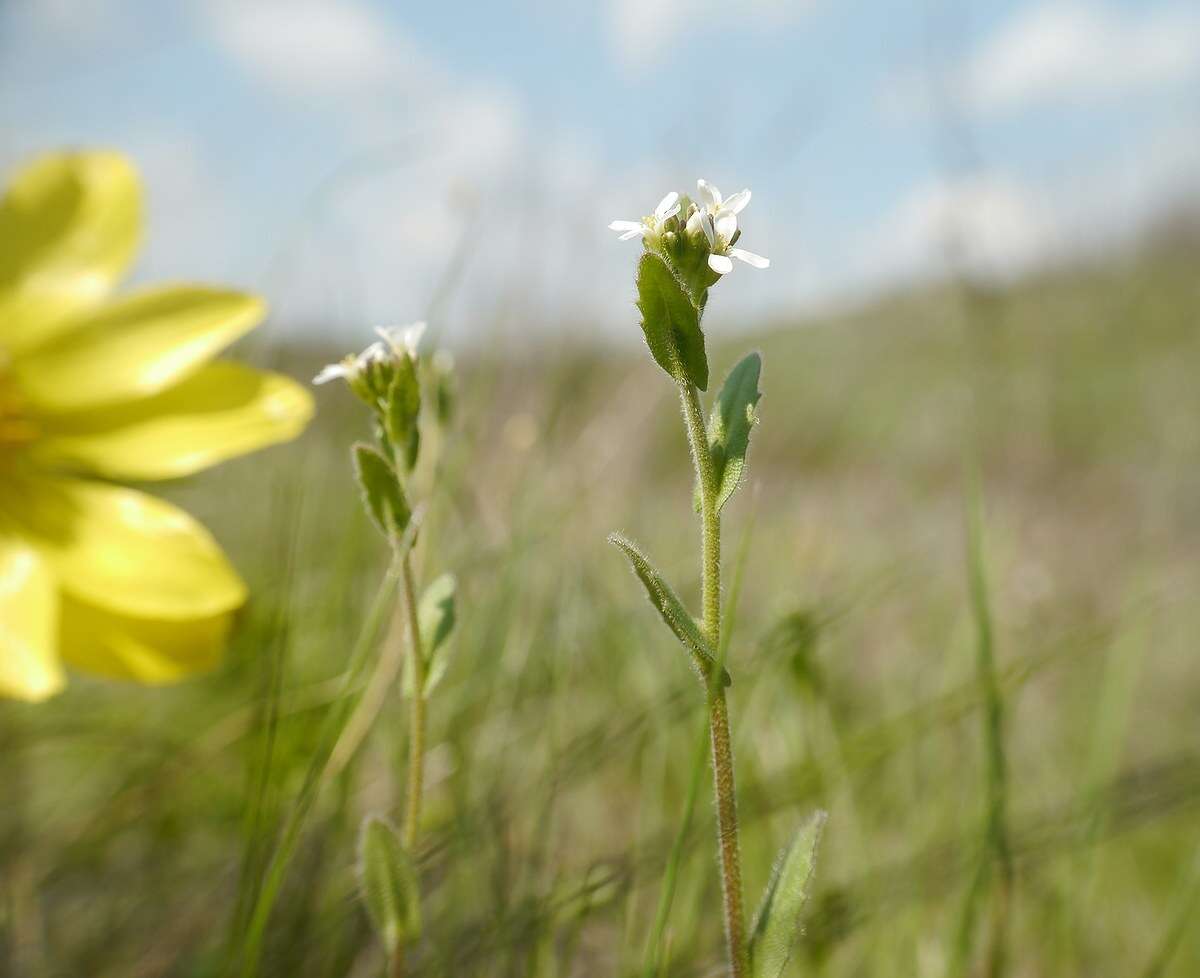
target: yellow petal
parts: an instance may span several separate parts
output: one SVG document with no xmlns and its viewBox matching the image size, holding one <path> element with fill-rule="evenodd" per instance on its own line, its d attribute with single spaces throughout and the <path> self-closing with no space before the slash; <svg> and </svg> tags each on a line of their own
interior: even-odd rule
<svg viewBox="0 0 1200 978">
<path fill-rule="evenodd" d="M 58 634 L 58 595 L 50 569 L 35 550 L 15 537 L 6 535 L 0 538 L 0 695 L 32 701 L 41 701 L 61 690 L 65 682 L 56 649 Z"/>
<path fill-rule="evenodd" d="M 155 685 L 174 682 L 212 669 L 220 662 L 233 618 L 227 614 L 200 619 L 176 621 L 125 617 L 67 595 L 63 601 L 61 650 L 66 663 L 81 670 L 108 677 Z"/>
<path fill-rule="evenodd" d="M 98 407 L 151 396 L 184 379 L 260 321 L 265 310 L 261 300 L 245 294 L 201 287 L 179 286 L 148 290 L 121 298 L 89 313 L 48 343 L 14 361 L 14 378 L 23 395 L 40 411 L 58 412 Z"/>
<path fill-rule="evenodd" d="M 180 384 L 150 398 L 105 409 L 47 419 L 38 449 L 44 461 L 75 465 L 111 478 L 146 480 L 180 477 L 235 456 L 297 436 L 311 418 L 313 406 L 309 391 L 288 378 L 226 361 L 219 361 L 205 366 Z"/>
<path fill-rule="evenodd" d="M 40 478 L 19 483 L 11 481 L 0 501 L 23 534 L 47 560 L 65 594 L 123 615 L 175 621 L 216 616 L 240 606 L 246 598 L 245 587 L 210 534 L 185 512 L 152 496 L 126 488 L 79 480 Z"/>
<path fill-rule="evenodd" d="M 20 353 L 52 337 L 66 316 L 101 300 L 126 271 L 136 252 L 140 240 L 142 217 L 142 193 L 137 173 L 124 156 L 107 152 L 83 152 L 46 155 L 17 173 L 0 204 L 0 342 L 12 352 Z"/>
</svg>

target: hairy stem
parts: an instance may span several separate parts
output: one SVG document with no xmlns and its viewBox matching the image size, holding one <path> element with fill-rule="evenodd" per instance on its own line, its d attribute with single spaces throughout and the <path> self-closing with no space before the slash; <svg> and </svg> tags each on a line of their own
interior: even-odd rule
<svg viewBox="0 0 1200 978">
<path fill-rule="evenodd" d="M 413 684 L 410 711 L 410 728 L 408 778 L 405 819 L 403 829 L 403 844 L 412 854 L 417 838 L 423 788 L 423 770 L 425 739 L 425 669 L 411 560 L 409 555 L 405 554 L 402 565 L 402 577 L 407 617 Z"/>
<path fill-rule="evenodd" d="M 731 978 L 746 978 L 749 974 L 748 948 L 746 943 L 733 759 L 726 699 L 720 678 L 721 670 L 716 668 L 710 678 L 708 693 L 709 718 L 725 927 Z M 700 490 L 702 546 L 702 628 L 713 650 L 720 648 L 720 518 L 716 506 L 717 488 L 714 468 L 697 390 L 690 381 L 681 378 L 679 385 L 684 417 Z"/>
</svg>

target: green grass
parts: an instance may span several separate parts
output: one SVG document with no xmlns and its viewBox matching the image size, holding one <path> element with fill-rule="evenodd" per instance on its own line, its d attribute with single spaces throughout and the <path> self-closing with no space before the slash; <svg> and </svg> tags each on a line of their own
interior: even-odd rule
<svg viewBox="0 0 1200 978">
<path fill-rule="evenodd" d="M 1196 854 L 1200 849 L 1200 382 L 1200 279 L 1195 252 L 1127 258 L 990 293 L 921 292 L 815 322 L 766 324 L 752 340 L 764 353 L 762 417 L 749 454 L 751 485 L 727 507 L 727 581 L 752 507 L 755 522 L 728 660 L 747 894 L 753 905 L 777 851 L 815 807 L 830 811 L 795 975 L 951 975 L 983 844 L 1001 823 L 1012 874 L 1003 955 L 1009 976 L 1191 976 L 1200 971 Z M 636 536 L 694 609 L 699 591 L 689 463 L 672 386 L 646 357 L 547 352 L 534 363 L 464 356 L 458 438 L 446 445 L 444 501 L 429 513 L 415 557 L 424 580 L 453 569 L 461 588 L 452 666 L 431 707 L 421 865 L 426 932 L 409 958 L 413 975 L 547 977 L 715 974 L 723 957 L 711 807 L 694 781 L 697 730 L 705 708 L 691 672 L 604 536 L 616 527 Z M 323 725 L 369 682 L 377 664 L 355 668 L 354 645 L 386 566 L 386 548 L 361 513 L 347 454 L 366 419 L 346 392 L 322 389 L 319 420 L 302 442 L 210 472 L 171 491 L 224 542 L 254 591 L 225 668 L 176 689 L 145 690 L 75 677 L 66 694 L 42 708 L 3 704 L 2 973 L 27 978 L 237 975 L 263 877 L 324 743 Z M 401 820 L 407 736 L 403 702 L 389 691 L 359 750 L 345 754 L 315 794 L 263 936 L 261 975 L 337 978 L 383 971 L 354 880 L 356 831 L 367 811 Z M 974 458 L 985 503 L 986 591 L 967 558 L 970 499 L 963 458 Z M 986 973 L 991 918 L 985 909 L 965 950 L 964 971 Z M 710 336 L 714 376 L 723 376 L 747 338 Z M 996 749 L 1002 750 L 1004 819 L 994 821 Z M 403 641 L 398 619 L 385 626 L 385 651 Z M 329 350 L 289 360 L 304 375 Z M 990 678 L 981 687 L 978 662 L 986 638 Z M 983 720 L 1001 706 L 1002 739 Z"/>
</svg>

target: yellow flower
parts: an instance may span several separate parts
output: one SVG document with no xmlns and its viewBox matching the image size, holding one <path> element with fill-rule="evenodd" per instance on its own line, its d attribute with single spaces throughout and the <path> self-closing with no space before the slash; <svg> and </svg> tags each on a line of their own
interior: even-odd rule
<svg viewBox="0 0 1200 978">
<path fill-rule="evenodd" d="M 141 189 L 130 162 L 115 153 L 85 152 L 47 156 L 19 172 L 0 203 L 0 695 L 40 701 L 64 686 L 64 663 L 91 672 L 149 683 L 167 683 L 216 664 L 235 610 L 246 600 L 245 586 L 209 533 L 186 513 L 150 495 L 103 480 L 153 480 L 184 476 L 228 458 L 298 435 L 312 414 L 308 392 L 287 378 L 212 357 L 263 319 L 262 301 L 236 292 L 190 285 L 148 288 L 114 297 L 111 292 L 134 258 L 141 232 Z"/>
</svg>

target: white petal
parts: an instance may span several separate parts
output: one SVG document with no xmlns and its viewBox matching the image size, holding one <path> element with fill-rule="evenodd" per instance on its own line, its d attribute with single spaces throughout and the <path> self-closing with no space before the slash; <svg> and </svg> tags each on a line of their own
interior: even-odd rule
<svg viewBox="0 0 1200 978">
<path fill-rule="evenodd" d="M 739 214 L 748 204 L 751 198 L 751 191 L 748 189 L 744 189 L 730 197 L 722 204 L 723 209 L 728 210 L 735 214 Z"/>
<path fill-rule="evenodd" d="M 660 222 L 664 221 L 679 211 L 679 193 L 672 191 L 665 195 L 656 207 L 654 211 L 655 218 Z"/>
<path fill-rule="evenodd" d="M 644 236 L 646 229 L 644 226 L 640 224 L 623 233 L 619 236 L 619 240 L 624 241 L 640 236 Z"/>
<path fill-rule="evenodd" d="M 687 220 L 686 225 L 686 230 L 689 235 L 693 234 L 702 229 L 703 221 L 700 211 L 693 211 Z"/>
<path fill-rule="evenodd" d="M 716 239 L 711 216 L 702 214 L 700 223 L 711 248 L 716 246 Z"/>
<path fill-rule="evenodd" d="M 715 221 L 715 230 L 717 235 L 722 239 L 727 242 L 732 239 L 737 230 L 737 219 L 734 213 L 726 210 L 720 210 L 716 216 Z"/>
<path fill-rule="evenodd" d="M 639 229 L 643 226 L 641 222 L 622 220 L 614 220 L 608 226 L 609 229 L 615 231 L 626 231 Z"/>
<path fill-rule="evenodd" d="M 720 190 L 703 179 L 697 180 L 697 186 L 700 193 L 712 207 L 719 207 L 722 202 L 722 198 Z"/>
<path fill-rule="evenodd" d="M 770 264 L 769 258 L 738 248 L 731 248 L 728 252 L 729 255 L 742 261 L 756 268 L 763 269 L 768 268 Z"/>
<path fill-rule="evenodd" d="M 376 361 L 383 361 L 390 356 L 389 346 L 382 342 L 376 341 L 359 354 L 356 362 L 358 367 L 362 367 Z"/>
<path fill-rule="evenodd" d="M 427 323 L 424 321 L 418 321 L 413 323 L 404 330 L 401 339 L 404 348 L 412 358 L 416 358 L 419 343 L 427 328 Z"/>
<path fill-rule="evenodd" d="M 729 273 L 733 267 L 731 260 L 724 255 L 710 254 L 708 258 L 709 267 L 715 272 L 721 275 Z"/>
<path fill-rule="evenodd" d="M 321 385 L 329 382 L 333 380 L 346 377 L 349 373 L 347 366 L 343 363 L 337 363 L 324 366 L 311 382 L 315 385 Z"/>
</svg>

